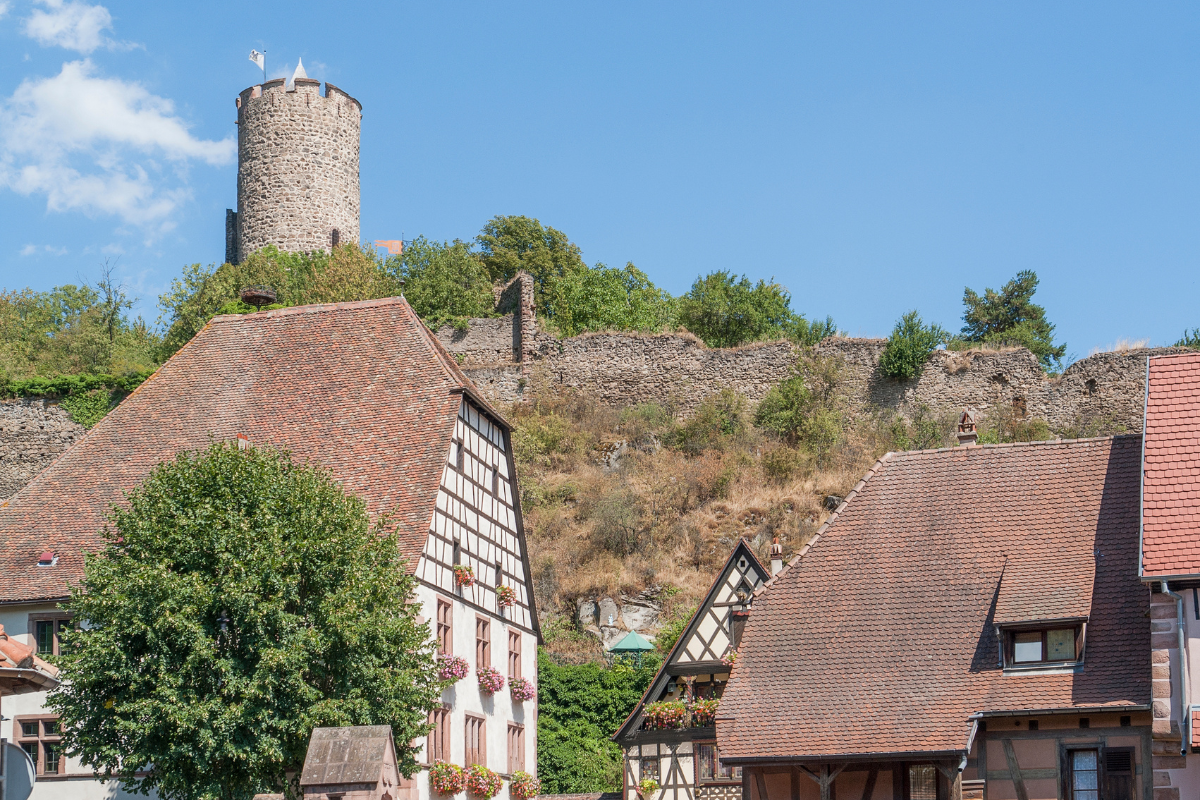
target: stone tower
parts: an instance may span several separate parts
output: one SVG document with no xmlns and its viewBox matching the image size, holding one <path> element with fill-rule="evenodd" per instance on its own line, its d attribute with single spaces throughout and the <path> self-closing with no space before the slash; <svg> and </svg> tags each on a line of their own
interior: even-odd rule
<svg viewBox="0 0 1200 800">
<path fill-rule="evenodd" d="M 237 263 L 261 247 L 271 244 L 286 252 L 329 251 L 335 244 L 358 243 L 360 211 L 359 164 L 361 103 L 328 82 L 322 96 L 319 81 L 309 79 L 300 64 L 289 87 L 284 79 L 276 79 L 245 89 L 235 101 L 238 109 L 238 156 L 237 211 L 226 211 L 226 262 Z"/>
</svg>

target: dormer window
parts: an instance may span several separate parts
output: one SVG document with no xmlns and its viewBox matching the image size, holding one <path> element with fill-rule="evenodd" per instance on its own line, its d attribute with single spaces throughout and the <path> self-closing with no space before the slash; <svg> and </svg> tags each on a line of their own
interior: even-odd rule
<svg viewBox="0 0 1200 800">
<path fill-rule="evenodd" d="M 1005 650 L 1004 667 L 1009 668 L 1048 667 L 1074 665 L 1083 660 L 1083 624 L 1071 625 L 1058 625 L 1046 628 L 1009 630 L 1003 632 Z"/>
</svg>

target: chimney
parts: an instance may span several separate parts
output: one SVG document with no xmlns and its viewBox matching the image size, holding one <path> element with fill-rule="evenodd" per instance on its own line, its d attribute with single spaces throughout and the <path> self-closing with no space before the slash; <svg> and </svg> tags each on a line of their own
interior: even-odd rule
<svg viewBox="0 0 1200 800">
<path fill-rule="evenodd" d="M 777 574 L 783 569 L 782 547 L 776 536 L 771 547 L 771 552 L 770 567 L 772 576 Z"/>
<path fill-rule="evenodd" d="M 957 436 L 960 446 L 965 445 L 972 445 L 976 443 L 978 436 L 976 423 L 972 412 L 965 407 L 960 416 L 957 428 Z"/>
</svg>

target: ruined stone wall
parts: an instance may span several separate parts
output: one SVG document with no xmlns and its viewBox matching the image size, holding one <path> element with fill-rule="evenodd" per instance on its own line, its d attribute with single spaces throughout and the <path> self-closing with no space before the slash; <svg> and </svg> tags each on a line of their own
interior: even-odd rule
<svg viewBox="0 0 1200 800">
<path fill-rule="evenodd" d="M 359 158 L 361 103 L 328 82 L 322 97 L 319 81 L 298 77 L 289 92 L 282 78 L 243 90 L 238 98 L 238 165 L 236 229 L 237 233 L 236 260 L 240 259 L 270 243 L 287 252 L 329 251 L 332 245 L 359 242 Z"/>
<path fill-rule="evenodd" d="M 48 404 L 43 400 L 22 399 L 0 402 L 0 500 L 6 499 L 14 494 L 39 472 L 53 461 L 63 451 L 86 433 L 84 428 L 70 419 L 66 412 L 56 405 Z"/>
<path fill-rule="evenodd" d="M 498 308 L 512 312 L 498 319 L 471 320 L 466 332 L 444 327 L 437 335 L 491 400 L 505 404 L 532 396 L 577 391 L 617 407 L 655 400 L 687 415 L 705 398 L 728 387 L 755 401 L 792 372 L 799 351 L 790 342 L 771 342 L 726 349 L 711 349 L 689 334 L 591 333 L 560 340 L 534 330 L 532 279 L 522 274 L 497 291 Z M 1044 419 L 1054 430 L 1085 432 L 1095 429 L 1141 431 L 1146 356 L 1175 351 L 1176 347 L 1102 353 L 1078 361 L 1057 378 L 1046 377 L 1034 355 L 1026 350 L 934 351 L 918 379 L 900 382 L 883 376 L 878 365 L 886 340 L 832 337 L 817 345 L 816 352 L 839 357 L 852 414 L 886 407 L 909 415 L 923 406 L 938 416 L 970 406 L 982 419 L 999 408 L 1023 410 L 1023 417 Z"/>
</svg>

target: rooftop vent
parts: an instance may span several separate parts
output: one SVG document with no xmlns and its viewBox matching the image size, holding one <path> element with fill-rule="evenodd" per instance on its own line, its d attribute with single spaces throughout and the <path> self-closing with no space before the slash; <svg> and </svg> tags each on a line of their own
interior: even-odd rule
<svg viewBox="0 0 1200 800">
<path fill-rule="evenodd" d="M 249 285 L 241 289 L 240 294 L 241 300 L 249 305 L 252 305 L 261 310 L 262 306 L 274 304 L 277 299 L 276 293 L 271 287 L 263 285 Z"/>
<path fill-rule="evenodd" d="M 957 429 L 957 437 L 960 445 L 966 445 L 975 444 L 978 438 L 978 434 L 975 419 L 970 409 L 964 408 L 960 416 Z"/>
<path fill-rule="evenodd" d="M 58 557 L 54 551 L 48 551 L 50 550 L 42 552 L 38 560 L 38 566 L 52 566 L 56 564 L 58 560 Z"/>
</svg>

